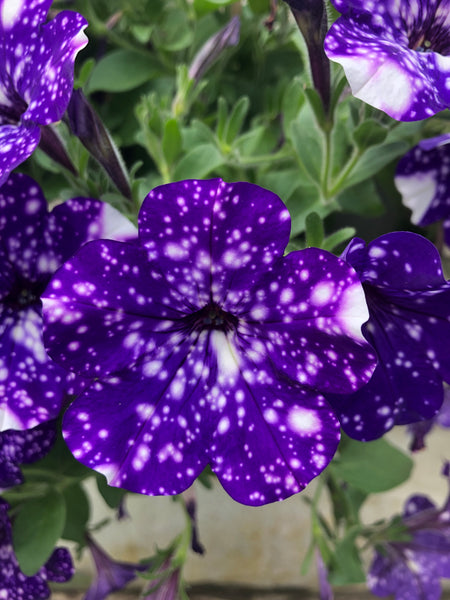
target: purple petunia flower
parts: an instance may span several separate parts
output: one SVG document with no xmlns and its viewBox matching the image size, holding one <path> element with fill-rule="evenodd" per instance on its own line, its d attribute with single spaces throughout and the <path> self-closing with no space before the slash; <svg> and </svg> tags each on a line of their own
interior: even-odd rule
<svg viewBox="0 0 450 600">
<path fill-rule="evenodd" d="M 56 548 L 44 566 L 33 576 L 27 576 L 22 573 L 13 550 L 11 525 L 8 514 L 8 504 L 0 497 L 0 554 L 1 558 L 0 567 L 0 597 L 9 600 L 43 600 L 50 597 L 50 590 L 46 581 L 62 583 L 66 582 L 73 576 L 74 568 L 69 551 L 65 548 Z"/>
<path fill-rule="evenodd" d="M 47 346 L 53 358 L 63 366 L 86 376 L 99 378 L 67 410 L 63 426 L 67 442 L 76 459 L 105 474 L 110 484 L 145 494 L 177 494 L 188 488 L 209 462 L 228 494 L 242 503 L 257 505 L 280 500 L 297 492 L 324 469 L 336 450 L 340 426 L 320 391 L 353 391 L 365 383 L 372 373 L 374 358 L 360 331 L 368 313 L 358 278 L 351 267 L 325 251 L 309 249 L 282 256 L 289 238 L 290 220 L 286 208 L 275 194 L 249 183 L 228 184 L 219 179 L 203 181 L 190 180 L 158 187 L 145 198 L 139 217 L 140 245 L 102 241 L 89 243 L 60 269 L 43 295 Z"/>
<path fill-rule="evenodd" d="M 8 430 L 0 433 L 0 488 L 4 489 L 13 486 L 23 483 L 23 476 L 19 467 L 20 464 L 29 464 L 37 461 L 44 457 L 49 451 L 56 440 L 56 421 L 52 420 L 41 424 L 34 428 L 24 431 Z"/>
<path fill-rule="evenodd" d="M 411 221 L 415 224 L 423 226 L 442 220 L 446 245 L 450 245 L 450 134 L 446 134 L 423 140 L 400 160 L 397 167 L 395 178 L 395 184 L 402 196 L 403 204 L 412 210 Z"/>
<path fill-rule="evenodd" d="M 95 564 L 96 572 L 96 576 L 84 597 L 83 600 L 102 600 L 108 597 L 113 592 L 122 590 L 125 586 L 136 578 L 138 572 L 143 572 L 149 569 L 149 564 L 121 562 L 115 561 L 94 541 L 92 537 L 87 536 L 88 546 Z"/>
<path fill-rule="evenodd" d="M 325 40 L 325 51 L 330 59 L 342 65 L 354 95 L 369 104 L 384 111 L 396 120 L 409 121 L 424 119 L 450 106 L 450 0 L 331 0 L 342 15 L 331 27 Z"/>
<path fill-rule="evenodd" d="M 52 20 L 44 25 L 52 0 L 0 0 L 0 46 L 1 50 L 0 105 L 0 185 L 4 183 L 10 172 L 32 154 L 39 142 L 40 136 L 40 127 L 60 120 L 68 104 L 73 86 L 73 67 L 76 55 L 87 44 L 87 39 L 83 31 L 88 24 L 81 15 L 71 11 L 62 11 Z"/>
<path fill-rule="evenodd" d="M 42 339 L 42 324 L 40 296 L 54 272 L 66 260 L 85 242 L 100 237 L 112 237 L 116 239 L 127 239 L 137 232 L 135 228 L 113 208 L 99 201 L 86 198 L 76 198 L 59 205 L 49 213 L 42 191 L 34 180 L 24 175 L 12 174 L 0 190 L 0 430 L 15 429 L 28 429 L 57 416 L 61 408 L 63 397 L 70 389 L 66 371 L 52 362 L 45 352 Z"/>
<path fill-rule="evenodd" d="M 440 256 L 433 244 L 421 236 L 408 232 L 395 232 L 381 236 L 367 245 L 356 237 L 347 247 L 342 256 L 355 268 L 361 279 L 369 308 L 370 319 L 363 327 L 364 336 L 378 352 L 379 362 L 369 383 L 354 394 L 339 396 L 330 394 L 327 398 L 340 416 L 342 427 L 349 436 L 366 441 L 379 437 L 393 426 L 431 418 L 439 411 L 443 400 L 443 380 L 450 383 L 450 355 L 448 351 L 448 340 L 450 336 L 450 283 L 443 278 Z"/>
<path fill-rule="evenodd" d="M 440 578 L 450 578 L 450 494 L 440 510 L 425 495 L 415 495 L 406 502 L 402 518 L 403 524 L 410 539 L 406 541 L 385 541 L 376 553 L 368 574 L 368 586 L 375 595 L 383 597 L 393 594 L 396 600 L 440 600 L 442 592 L 440 582 Z M 449 478 L 449 465 L 447 462 L 442 473 Z"/>
</svg>

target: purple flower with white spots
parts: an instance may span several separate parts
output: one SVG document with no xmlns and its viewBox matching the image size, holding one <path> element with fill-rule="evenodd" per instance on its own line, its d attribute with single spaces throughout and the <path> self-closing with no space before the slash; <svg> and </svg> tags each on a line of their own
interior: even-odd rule
<svg viewBox="0 0 450 600">
<path fill-rule="evenodd" d="M 57 416 L 61 408 L 64 395 L 72 390 L 72 377 L 58 365 L 54 364 L 45 352 L 42 337 L 41 295 L 54 272 L 66 260 L 85 242 L 100 237 L 112 237 L 116 239 L 127 239 L 136 233 L 134 226 L 111 207 L 99 201 L 86 198 L 75 198 L 57 206 L 49 213 L 42 191 L 34 180 L 24 175 L 12 174 L 0 190 L 0 430 L 15 429 L 28 429 Z"/>
<path fill-rule="evenodd" d="M 444 393 L 444 400 L 440 410 L 434 418 L 428 420 L 415 423 L 408 426 L 408 432 L 412 437 L 409 449 L 414 452 L 424 449 L 426 447 L 425 438 L 435 426 L 438 426 L 446 428 L 450 428 L 450 388 L 445 388 Z"/>
<path fill-rule="evenodd" d="M 421 236 L 410 232 L 395 232 L 381 236 L 367 245 L 358 237 L 350 242 L 343 255 L 359 274 L 366 296 L 370 317 L 363 327 L 364 336 L 377 351 L 379 362 L 369 383 L 353 395 L 327 395 L 328 399 L 339 415 L 343 429 L 351 437 L 366 441 L 379 437 L 394 426 L 432 418 L 440 409 L 443 399 L 443 380 L 450 383 L 450 356 L 447 343 L 450 338 L 450 284 L 443 277 L 440 256 L 433 244 Z"/>
<path fill-rule="evenodd" d="M 8 514 L 8 504 L 0 498 L 0 554 L 1 558 L 0 567 L 0 597 L 9 600 L 43 600 L 50 597 L 50 591 L 47 582 L 51 581 L 61 583 L 67 582 L 73 576 L 74 568 L 69 551 L 65 548 L 56 548 L 44 566 L 33 576 L 27 576 L 22 573 L 13 550 L 11 525 Z"/>
<path fill-rule="evenodd" d="M 113 560 L 93 539 L 91 536 L 87 536 L 88 546 L 95 564 L 96 571 L 96 575 L 83 600 L 103 600 L 116 591 L 120 591 L 129 583 L 135 579 L 138 573 L 148 570 L 149 564 L 121 562 Z"/>
<path fill-rule="evenodd" d="M 325 51 L 330 59 L 342 65 L 354 95 L 369 104 L 385 112 L 396 120 L 411 121 L 425 119 L 450 106 L 450 0 L 332 0 L 333 4 L 343 14 L 331 27 L 325 39 Z"/>
<path fill-rule="evenodd" d="M 339 439 L 339 425 L 321 391 L 349 392 L 362 386 L 371 375 L 375 360 L 360 331 L 368 312 L 357 274 L 344 262 L 327 252 L 311 248 L 282 257 L 290 232 L 290 217 L 280 198 L 268 191 L 248 183 L 228 184 L 219 179 L 200 181 L 188 180 L 155 188 L 145 199 L 139 215 L 139 245 L 104 241 L 88 243 L 58 271 L 43 296 L 47 347 L 56 362 L 87 377 L 99 377 L 66 411 L 63 427 L 66 440 L 76 459 L 106 475 L 110 484 L 148 495 L 176 494 L 186 490 L 209 462 L 228 494 L 244 504 L 259 505 L 288 497 L 304 488 L 330 462 Z"/>
<path fill-rule="evenodd" d="M 387 541 L 381 544 L 369 571 L 367 579 L 368 586 L 375 595 L 383 597 L 393 594 L 396 600 L 439 600 L 442 594 L 440 578 L 450 578 L 450 495 L 440 510 L 429 498 L 423 495 L 415 495 L 406 502 L 402 518 L 406 535 L 410 538 L 406 541 Z M 448 479 L 449 473 L 448 462 L 444 469 L 444 474 Z"/>
<path fill-rule="evenodd" d="M 87 44 L 87 39 L 83 31 L 88 24 L 81 15 L 71 11 L 62 11 L 52 20 L 45 24 L 46 16 L 53 0 L 0 0 L 0 45 L 1 53 L 0 102 L 0 185 L 5 181 L 11 171 L 32 154 L 40 140 L 40 127 L 60 120 L 69 102 L 73 86 L 73 67 L 76 55 Z"/>
<path fill-rule="evenodd" d="M 397 167 L 395 178 L 395 184 L 402 196 L 403 204 L 412 210 L 411 220 L 415 225 L 425 226 L 438 221 L 443 221 L 444 236 L 446 244 L 450 246 L 450 133 L 432 138 L 423 140 L 400 160 Z"/>
<path fill-rule="evenodd" d="M 4 489 L 13 486 L 23 483 L 23 477 L 19 465 L 22 464 L 29 464 L 37 461 L 44 457 L 50 450 L 56 440 L 56 420 L 44 422 L 35 428 L 24 431 L 8 430 L 0 433 L 0 488 Z"/>
</svg>

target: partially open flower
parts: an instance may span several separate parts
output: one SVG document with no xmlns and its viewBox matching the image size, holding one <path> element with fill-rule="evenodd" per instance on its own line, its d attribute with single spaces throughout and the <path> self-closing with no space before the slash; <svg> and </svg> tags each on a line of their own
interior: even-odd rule
<svg viewBox="0 0 450 600">
<path fill-rule="evenodd" d="M 2 0 L 0 15 L 0 47 L 1 51 L 0 68 L 0 185 L 4 183 L 10 172 L 32 154 L 40 141 L 40 127 L 60 120 L 68 104 L 73 89 L 73 67 L 76 55 L 87 44 L 87 39 L 83 31 L 88 24 L 81 14 L 70 11 L 62 11 L 52 20 L 45 24 L 47 13 L 53 0 Z"/>
<path fill-rule="evenodd" d="M 325 51 L 330 59 L 342 65 L 354 95 L 369 104 L 382 110 L 396 120 L 409 121 L 424 119 L 450 106 L 450 0 L 331 0 L 342 15 L 331 27 L 325 40 Z"/>
</svg>

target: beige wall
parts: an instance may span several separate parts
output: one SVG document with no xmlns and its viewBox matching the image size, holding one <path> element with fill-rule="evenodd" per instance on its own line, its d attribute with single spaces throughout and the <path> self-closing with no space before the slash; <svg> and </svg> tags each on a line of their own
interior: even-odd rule
<svg viewBox="0 0 450 600">
<path fill-rule="evenodd" d="M 302 494 L 311 494 L 314 488 L 313 483 L 308 490 L 285 501 L 260 508 L 251 508 L 237 504 L 228 497 L 218 484 L 212 492 L 198 487 L 198 514 L 200 537 L 206 549 L 206 553 L 203 557 L 191 554 L 186 565 L 185 578 L 190 582 L 238 583 L 261 586 L 284 585 L 315 585 L 315 576 L 312 571 L 307 577 L 300 577 L 300 565 L 310 539 L 309 510 L 301 498 Z M 97 538 L 115 558 L 125 560 L 136 560 L 152 554 L 155 546 L 164 547 L 184 527 L 182 509 L 169 498 L 133 496 L 128 499 L 128 507 L 132 518 L 119 523 L 113 522 L 98 533 Z M 442 462 L 446 458 L 450 459 L 450 430 L 436 429 L 429 441 L 429 448 L 416 455 L 416 464 L 411 481 L 387 493 L 372 496 L 363 510 L 363 518 L 369 522 L 400 511 L 405 500 L 412 493 L 427 493 L 439 502 L 443 502 L 447 492 L 446 482 L 439 474 Z M 389 438 L 406 450 L 408 440 L 403 429 L 399 427 Z M 96 502 L 94 508 L 94 523 L 111 514 Z M 89 561 L 85 557 L 82 568 L 90 569 Z"/>
</svg>

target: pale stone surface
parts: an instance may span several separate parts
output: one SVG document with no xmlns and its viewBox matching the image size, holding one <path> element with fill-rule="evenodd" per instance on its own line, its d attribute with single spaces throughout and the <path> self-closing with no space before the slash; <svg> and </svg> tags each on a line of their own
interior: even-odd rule
<svg viewBox="0 0 450 600">
<path fill-rule="evenodd" d="M 184 577 L 191 583 L 207 582 L 225 584 L 235 583 L 262 587 L 285 586 L 316 586 L 316 579 L 313 570 L 306 576 L 300 576 L 300 566 L 310 540 L 310 512 L 302 497 L 313 493 L 315 487 L 313 483 L 309 490 L 280 503 L 258 508 L 251 508 L 234 503 L 218 485 L 211 491 L 198 487 L 198 514 L 200 538 L 206 549 L 205 556 L 189 555 Z M 163 548 L 182 530 L 184 521 L 182 508 L 169 498 L 129 497 L 128 508 L 132 518 L 118 523 L 114 521 L 97 534 L 97 538 L 115 558 L 133 561 L 152 555 L 156 546 Z M 372 496 L 363 510 L 363 519 L 368 523 L 400 512 L 405 500 L 413 493 L 426 493 L 441 503 L 447 494 L 446 481 L 439 475 L 443 460 L 450 457 L 449 430 L 436 429 L 429 442 L 429 448 L 415 456 L 416 465 L 410 481 L 387 493 Z M 406 449 L 408 441 L 404 428 L 398 428 L 389 438 Z M 105 512 L 100 501 L 95 503 L 92 523 L 98 522 L 106 516 L 111 516 L 111 512 Z M 87 556 L 82 563 L 82 568 L 91 569 Z"/>
</svg>

